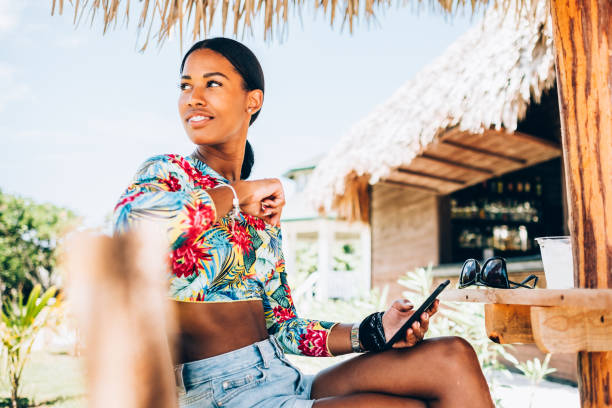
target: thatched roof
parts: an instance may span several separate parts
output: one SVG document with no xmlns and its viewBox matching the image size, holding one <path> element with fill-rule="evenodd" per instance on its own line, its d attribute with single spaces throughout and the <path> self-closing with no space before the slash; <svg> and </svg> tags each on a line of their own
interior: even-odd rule
<svg viewBox="0 0 612 408">
<path fill-rule="evenodd" d="M 172 31 L 177 31 L 182 45 L 184 33 L 191 32 L 193 41 L 207 36 L 214 22 L 219 19 L 224 33 L 229 21 L 232 25 L 232 33 L 238 36 L 240 27 L 248 34 L 253 35 L 253 22 L 258 18 L 263 19 L 264 38 L 271 36 L 273 29 L 280 33 L 288 21 L 289 14 L 301 13 L 305 9 L 319 10 L 329 17 L 331 25 L 337 24 L 348 25 L 351 32 L 360 15 L 364 15 L 367 21 L 375 16 L 376 11 L 390 8 L 395 3 L 391 0 L 317 0 L 313 1 L 297 0 L 143 0 L 130 4 L 130 0 L 68 0 L 74 8 L 73 19 L 77 25 L 87 10 L 92 24 L 97 15 L 102 17 L 104 34 L 110 26 L 115 27 L 120 16 L 127 25 L 129 18 L 138 19 L 138 28 L 147 30 L 146 38 L 141 51 L 147 47 L 152 31 L 157 38 L 158 45 L 162 45 Z M 429 6 L 449 14 L 468 7 L 474 13 L 481 7 L 493 4 L 497 8 L 508 10 L 517 5 L 522 5 L 528 0 L 428 0 Z M 53 15 L 57 7 L 59 14 L 63 14 L 64 0 L 51 0 L 51 14 Z M 412 2 L 398 0 L 396 4 L 404 6 Z"/>
<path fill-rule="evenodd" d="M 462 36 L 434 61 L 396 91 L 390 98 L 353 126 L 328 153 L 315 170 L 306 191 L 319 210 L 338 209 L 339 201 L 364 189 L 364 183 L 375 184 L 400 166 L 406 166 L 429 145 L 435 142 L 451 129 L 455 133 L 482 134 L 490 129 L 515 131 L 531 100 L 538 102 L 542 92 L 554 86 L 555 76 L 551 26 L 546 2 L 539 2 L 531 19 L 504 18 L 504 13 L 494 9 L 488 10 L 482 21 Z"/>
</svg>

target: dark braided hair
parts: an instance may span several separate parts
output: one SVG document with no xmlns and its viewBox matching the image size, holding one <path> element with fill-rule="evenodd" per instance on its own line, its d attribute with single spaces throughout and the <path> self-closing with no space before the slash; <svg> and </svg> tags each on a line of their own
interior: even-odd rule
<svg viewBox="0 0 612 408">
<path fill-rule="evenodd" d="M 232 39 L 221 37 L 217 37 L 196 42 L 185 54 L 181 63 L 180 72 L 182 74 L 187 57 L 194 51 L 202 49 L 209 49 L 216 52 L 226 58 L 233 66 L 243 79 L 243 90 L 249 91 L 259 89 L 264 93 L 264 78 L 263 71 L 259 62 L 251 50 L 241 43 Z M 252 168 L 254 164 L 254 153 L 251 144 L 247 140 L 245 148 L 245 153 L 241 171 L 241 179 L 246 179 L 250 176 Z M 249 125 L 253 123 L 259 115 L 260 111 L 258 111 L 251 117 Z"/>
</svg>

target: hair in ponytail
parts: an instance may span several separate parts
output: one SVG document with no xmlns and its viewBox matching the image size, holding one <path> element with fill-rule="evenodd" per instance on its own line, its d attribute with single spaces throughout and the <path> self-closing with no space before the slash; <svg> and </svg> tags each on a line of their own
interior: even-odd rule
<svg viewBox="0 0 612 408">
<path fill-rule="evenodd" d="M 250 49 L 241 43 L 232 39 L 221 37 L 217 37 L 196 42 L 187 52 L 184 56 L 180 68 L 182 74 L 187 57 L 193 52 L 200 49 L 209 49 L 216 52 L 226 58 L 233 66 L 243 79 L 243 90 L 249 91 L 259 89 L 264 93 L 264 78 L 263 71 L 259 62 L 256 57 Z M 241 172 L 241 179 L 245 179 L 249 177 L 254 163 L 254 153 L 252 147 L 247 140 L 245 148 L 245 154 Z M 249 126 L 255 121 L 261 111 L 259 110 L 251 116 Z"/>
<path fill-rule="evenodd" d="M 245 147 L 245 153 L 241 171 L 241 179 L 247 179 L 250 175 L 252 168 L 254 164 L 254 152 L 251 145 L 247 139 Z"/>
</svg>

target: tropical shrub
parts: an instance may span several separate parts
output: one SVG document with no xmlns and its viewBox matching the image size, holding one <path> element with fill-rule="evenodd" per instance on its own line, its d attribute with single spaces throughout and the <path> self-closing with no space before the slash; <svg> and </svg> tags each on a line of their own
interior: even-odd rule
<svg viewBox="0 0 612 408">
<path fill-rule="evenodd" d="M 28 360 L 33 342 L 41 328 L 45 326 L 49 310 L 46 306 L 53 300 L 55 305 L 59 303 L 52 298 L 56 292 L 56 287 L 48 288 L 41 296 L 42 287 L 38 283 L 30 292 L 26 303 L 21 292 L 14 296 L 5 296 L 0 313 L 0 339 L 5 368 L 4 372 L 8 377 L 8 381 L 10 386 L 12 407 L 17 408 L 23 403 L 24 399 L 20 397 L 21 378 L 25 365 Z"/>
</svg>

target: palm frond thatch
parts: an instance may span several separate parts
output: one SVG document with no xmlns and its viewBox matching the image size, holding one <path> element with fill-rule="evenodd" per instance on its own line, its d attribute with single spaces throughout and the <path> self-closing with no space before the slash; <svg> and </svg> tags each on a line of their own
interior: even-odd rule
<svg viewBox="0 0 612 408">
<path fill-rule="evenodd" d="M 554 86 L 555 78 L 552 26 L 547 3 L 534 0 L 536 14 L 528 14 L 533 18 L 508 18 L 502 10 L 489 9 L 481 22 L 472 28 L 450 46 L 445 52 L 403 85 L 388 99 L 351 127 L 321 161 L 313 173 L 305 190 L 316 208 L 323 212 L 337 210 L 342 214 L 354 214 L 341 208 L 349 201 L 344 197 L 354 189 L 356 181 L 367 179 L 372 186 L 389 175 L 395 168 L 409 165 L 413 159 L 429 145 L 435 143 L 449 128 L 480 135 L 487 129 L 515 131 L 519 122 L 524 116 L 531 101 L 539 102 L 543 92 Z"/>
<path fill-rule="evenodd" d="M 155 26 L 157 40 L 160 47 L 173 31 L 178 28 L 180 45 L 183 45 L 183 32 L 190 28 L 193 40 L 207 36 L 214 22 L 220 17 L 220 23 L 224 33 L 230 16 L 233 22 L 233 33 L 236 37 L 241 26 L 245 32 L 253 33 L 252 23 L 257 18 L 263 18 L 264 39 L 272 34 L 273 28 L 282 29 L 287 23 L 290 9 L 298 12 L 310 7 L 316 11 L 320 10 L 329 17 L 331 26 L 340 22 L 348 25 L 351 32 L 361 13 L 367 19 L 374 17 L 376 11 L 390 8 L 395 3 L 391 0 L 316 0 L 311 2 L 304 0 L 141 0 L 134 4 L 135 0 L 67 0 L 74 8 L 73 24 L 78 24 L 88 10 L 92 26 L 98 13 L 103 17 L 103 34 L 111 25 L 116 26 L 119 16 L 123 15 L 127 25 L 134 12 L 138 17 L 138 30 L 145 28 L 148 34 L 140 51 L 146 50 L 152 30 Z M 473 13 L 480 7 L 489 5 L 506 10 L 514 9 L 517 4 L 522 8 L 527 0 L 413 0 L 414 3 L 427 4 L 434 8 L 450 14 L 469 7 Z M 65 0 L 52 0 L 52 16 L 58 10 L 59 14 L 63 14 Z M 403 6 L 412 2 L 408 0 L 397 0 L 397 4 Z"/>
</svg>

